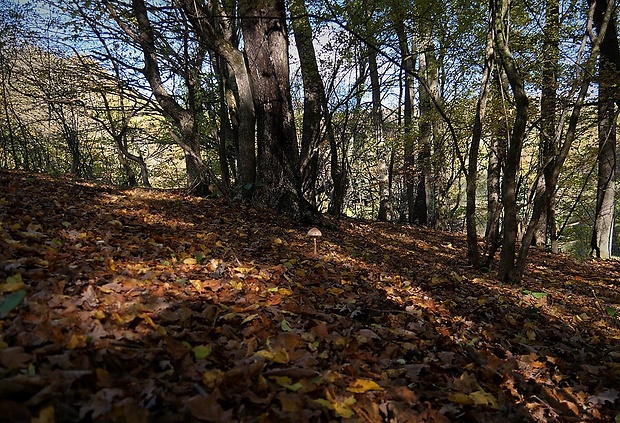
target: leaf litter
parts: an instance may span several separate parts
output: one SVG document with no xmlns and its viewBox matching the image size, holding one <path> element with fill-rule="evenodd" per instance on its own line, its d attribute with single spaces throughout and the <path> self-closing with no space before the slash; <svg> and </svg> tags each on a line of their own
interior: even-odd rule
<svg viewBox="0 0 620 423">
<path fill-rule="evenodd" d="M 495 421 L 582 422 L 620 422 L 620 323 L 615 310 L 620 310 L 620 264 L 615 261 L 574 261 L 566 256 L 535 252 L 522 286 L 507 285 L 467 266 L 464 236 L 400 225 L 326 219 L 316 255 L 307 229 L 272 213 L 243 206 L 227 206 L 222 200 L 187 197 L 181 192 L 139 189 L 121 190 L 68 180 L 14 172 L 0 172 L 0 420 L 40 422 L 71 421 L 118 422 L 177 421 L 238 422 L 406 422 Z"/>
</svg>

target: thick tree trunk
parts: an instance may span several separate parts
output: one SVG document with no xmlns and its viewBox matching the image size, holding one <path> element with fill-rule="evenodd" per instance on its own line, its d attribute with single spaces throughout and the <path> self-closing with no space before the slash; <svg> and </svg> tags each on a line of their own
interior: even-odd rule
<svg viewBox="0 0 620 423">
<path fill-rule="evenodd" d="M 598 142 L 599 146 L 598 163 L 597 197 L 592 242 L 593 255 L 600 258 L 610 258 L 612 253 L 615 205 L 616 134 L 616 124 L 617 114 L 614 106 L 618 100 L 618 86 L 617 79 L 620 73 L 620 50 L 615 21 L 612 17 L 609 23 L 607 32 L 601 42 L 600 50 L 601 54 L 598 73 L 599 85 L 598 114 Z M 596 4 L 594 22 L 596 29 L 600 33 L 607 4 L 606 0 L 598 0 Z"/>
<path fill-rule="evenodd" d="M 599 141 L 597 193 L 596 209 L 592 241 L 593 254 L 598 258 L 610 258 L 612 253 L 615 205 L 615 179 L 616 157 L 616 122 L 615 104 L 613 93 L 613 83 L 607 79 L 610 73 L 605 71 L 601 68 L 599 72 L 600 81 L 599 86 L 598 123 Z"/>
<path fill-rule="evenodd" d="M 242 27 L 246 54 L 252 85 L 257 123 L 257 143 L 258 147 L 257 166 L 257 183 L 253 198 L 257 204 L 280 211 L 302 220 L 311 218 L 311 207 L 301 194 L 300 176 L 298 172 L 299 157 L 290 92 L 287 31 L 286 26 L 284 0 L 267 0 L 259 2 L 251 0 L 245 0 L 239 3 L 239 12 L 242 17 Z"/>
</svg>

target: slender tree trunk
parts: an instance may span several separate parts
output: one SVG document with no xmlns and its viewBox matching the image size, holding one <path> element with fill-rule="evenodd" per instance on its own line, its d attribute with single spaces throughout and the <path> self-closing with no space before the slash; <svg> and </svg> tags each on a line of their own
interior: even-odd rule
<svg viewBox="0 0 620 423">
<path fill-rule="evenodd" d="M 106 0 L 105 4 L 112 16 L 123 30 L 141 46 L 144 62 L 143 73 L 150 86 L 157 101 L 167 115 L 174 121 L 176 130 L 172 132 L 172 137 L 185 153 L 189 188 L 201 191 L 203 184 L 202 178 L 207 169 L 200 156 L 200 148 L 196 118 L 196 108 L 188 110 L 182 107 L 168 91 L 162 78 L 158 61 L 158 54 L 155 43 L 155 36 L 144 0 L 132 0 L 132 10 L 139 31 L 135 34 L 128 26 L 124 24 L 116 12 L 114 5 Z M 185 78 L 188 90 L 191 92 L 195 90 L 196 79 L 186 71 Z M 191 101 L 195 100 L 189 95 Z"/>
<path fill-rule="evenodd" d="M 524 86 L 523 79 L 519 72 L 507 42 L 507 28 L 503 25 L 510 9 L 509 0 L 495 0 L 495 44 L 499 62 L 507 77 L 513 93 L 516 105 L 516 113 L 511 136 L 507 152 L 502 183 L 502 194 L 504 209 L 503 240 L 498 273 L 498 279 L 506 281 L 513 280 L 519 277 L 515 273 L 515 262 L 517 231 L 517 177 L 528 116 L 528 109 L 529 101 Z"/>
<path fill-rule="evenodd" d="M 429 224 L 429 208 L 430 204 L 429 199 L 431 188 L 430 183 L 431 161 L 432 119 L 433 105 L 431 96 L 433 90 L 432 65 L 432 61 L 429 52 L 433 47 L 431 39 L 426 37 L 421 44 L 420 48 L 422 52 L 419 57 L 419 76 L 424 80 L 424 84 L 420 84 L 419 97 L 420 110 L 419 125 L 419 140 L 418 147 L 419 149 L 417 161 L 418 173 L 416 196 L 414 204 L 414 221 L 421 225 L 425 226 Z"/>
<path fill-rule="evenodd" d="M 236 114 L 236 102 L 234 99 L 234 92 L 231 87 L 228 69 L 228 65 L 224 59 L 215 53 L 213 61 L 214 72 L 219 80 L 219 117 L 220 119 L 218 153 L 222 183 L 229 189 L 231 185 L 231 158 L 229 152 L 233 146 L 238 146 L 238 122 L 233 123 L 236 119 L 235 112 Z"/>
<path fill-rule="evenodd" d="M 300 61 L 304 93 L 304 107 L 301 146 L 301 173 L 302 193 L 314 206 L 316 202 L 316 196 L 315 185 L 318 173 L 319 148 L 321 137 L 321 121 L 323 100 L 325 96 L 324 87 L 319 71 L 313 41 L 313 35 L 304 0 L 290 0 L 289 5 L 295 42 Z"/>
<path fill-rule="evenodd" d="M 501 191 L 500 176 L 501 172 L 500 159 L 500 139 L 498 134 L 494 134 L 491 138 L 488 155 L 487 180 L 487 221 L 485 233 L 485 255 L 483 265 L 487 268 L 491 267 L 494 257 L 501 243 L 500 230 L 500 222 L 502 207 L 500 199 L 501 195 Z"/>
<path fill-rule="evenodd" d="M 468 257 L 469 263 L 477 268 L 480 264 L 480 255 L 478 245 L 476 214 L 476 202 L 479 148 L 482 135 L 482 123 L 485 117 L 487 104 L 489 83 L 490 79 L 493 60 L 493 44 L 494 46 L 492 15 L 487 40 L 485 58 L 479 98 L 477 104 L 474 124 L 472 132 L 472 139 L 469 154 L 468 172 L 466 178 L 466 225 L 467 235 Z"/>
<path fill-rule="evenodd" d="M 254 105 L 254 99 L 249 73 L 243 53 L 238 49 L 234 42 L 234 30 L 231 23 L 230 13 L 221 8 L 218 2 L 209 2 L 210 10 L 204 1 L 190 0 L 182 0 L 181 5 L 198 37 L 211 50 L 223 58 L 229 66 L 230 73 L 235 82 L 236 93 L 233 104 L 232 98 L 227 98 L 228 107 L 238 118 L 238 149 L 237 154 L 238 166 L 238 177 L 237 186 L 241 188 L 241 195 L 245 198 L 250 198 L 256 181 L 256 125 Z"/>
<path fill-rule="evenodd" d="M 603 11 L 595 11 L 595 5 L 591 3 L 588 19 L 588 27 L 591 28 L 592 19 L 596 22 L 597 14 L 600 21 L 599 34 L 597 38 L 591 33 L 592 44 L 591 51 L 585 66 L 580 84 L 576 84 L 572 94 L 579 88 L 579 93 L 573 107 L 565 135 L 565 140 L 560 149 L 551 172 L 550 182 L 547 186 L 544 194 L 536 196 L 532 216 L 522 241 L 516 268 L 517 281 L 519 281 L 524 272 L 528 253 L 539 219 L 546 207 L 556 187 L 558 178 L 576 135 L 579 116 L 589 90 L 591 79 L 594 74 L 596 63 L 601 47 L 601 41 L 605 39 L 608 26 L 612 22 L 612 13 L 614 9 L 614 2 L 609 2 Z M 565 119 L 566 113 L 562 113 L 555 140 L 559 140 Z"/>
<path fill-rule="evenodd" d="M 551 181 L 551 175 L 558 148 L 555 140 L 559 52 L 559 0 L 547 0 L 546 4 L 543 49 L 541 58 L 542 62 L 541 102 L 540 161 L 541 174 L 536 189 L 538 193 L 544 192 Z M 546 209 L 542 213 L 539 223 L 534 234 L 533 245 L 543 247 L 547 245 L 547 237 L 553 251 L 557 252 L 557 241 L 555 233 L 555 202 L 553 194 Z"/>
<path fill-rule="evenodd" d="M 385 139 L 381 95 L 380 79 L 378 70 L 377 57 L 377 52 L 373 49 L 369 49 L 368 61 L 372 96 L 372 115 L 377 157 L 377 174 L 379 190 L 379 200 L 378 221 L 385 221 L 391 220 L 391 208 L 389 184 L 389 170 L 388 155 Z"/>
<path fill-rule="evenodd" d="M 413 99 L 415 95 L 414 90 L 414 73 L 415 59 L 411 54 L 407 37 L 405 31 L 405 26 L 401 20 L 396 20 L 395 24 L 398 37 L 402 61 L 401 65 L 404 70 L 403 102 L 404 104 L 403 116 L 404 132 L 404 166 L 405 192 L 409 222 L 413 224 L 415 197 L 414 169 L 415 165 L 413 125 Z"/>
</svg>

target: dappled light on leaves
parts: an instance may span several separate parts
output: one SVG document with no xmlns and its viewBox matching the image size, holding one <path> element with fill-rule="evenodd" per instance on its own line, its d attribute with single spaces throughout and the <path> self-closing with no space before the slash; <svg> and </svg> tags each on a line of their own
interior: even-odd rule
<svg viewBox="0 0 620 423">
<path fill-rule="evenodd" d="M 467 266 L 463 236 L 389 224 L 367 224 L 344 219 L 327 223 L 316 251 L 307 230 L 269 212 L 157 190 L 125 191 L 16 173 L 0 173 L 0 412 L 14 420 L 49 421 L 300 421 L 394 422 L 417 421 L 614 421 L 620 410 L 620 351 L 619 346 L 620 268 L 616 262 L 573 263 L 567 257 L 536 253 L 522 286 L 505 285 Z"/>
</svg>

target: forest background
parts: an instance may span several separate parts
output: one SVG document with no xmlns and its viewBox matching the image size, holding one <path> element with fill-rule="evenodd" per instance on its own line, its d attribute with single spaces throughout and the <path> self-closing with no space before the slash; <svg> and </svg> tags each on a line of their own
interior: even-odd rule
<svg viewBox="0 0 620 423">
<path fill-rule="evenodd" d="M 604 258 L 617 254 L 615 175 L 616 168 L 617 74 L 620 63 L 614 1 L 585 2 L 552 0 L 471 2 L 423 0 L 409 1 L 207 1 L 68 1 L 16 2 L 1 0 L 0 14 L 0 167 L 71 176 L 118 185 L 186 189 L 195 194 L 219 196 L 277 210 L 303 222 L 318 222 L 318 212 L 384 221 L 405 222 L 442 230 L 468 232 L 468 260 L 473 266 L 490 268 L 499 250 L 498 277 L 515 282 L 522 277 L 530 246 Z"/>
</svg>

